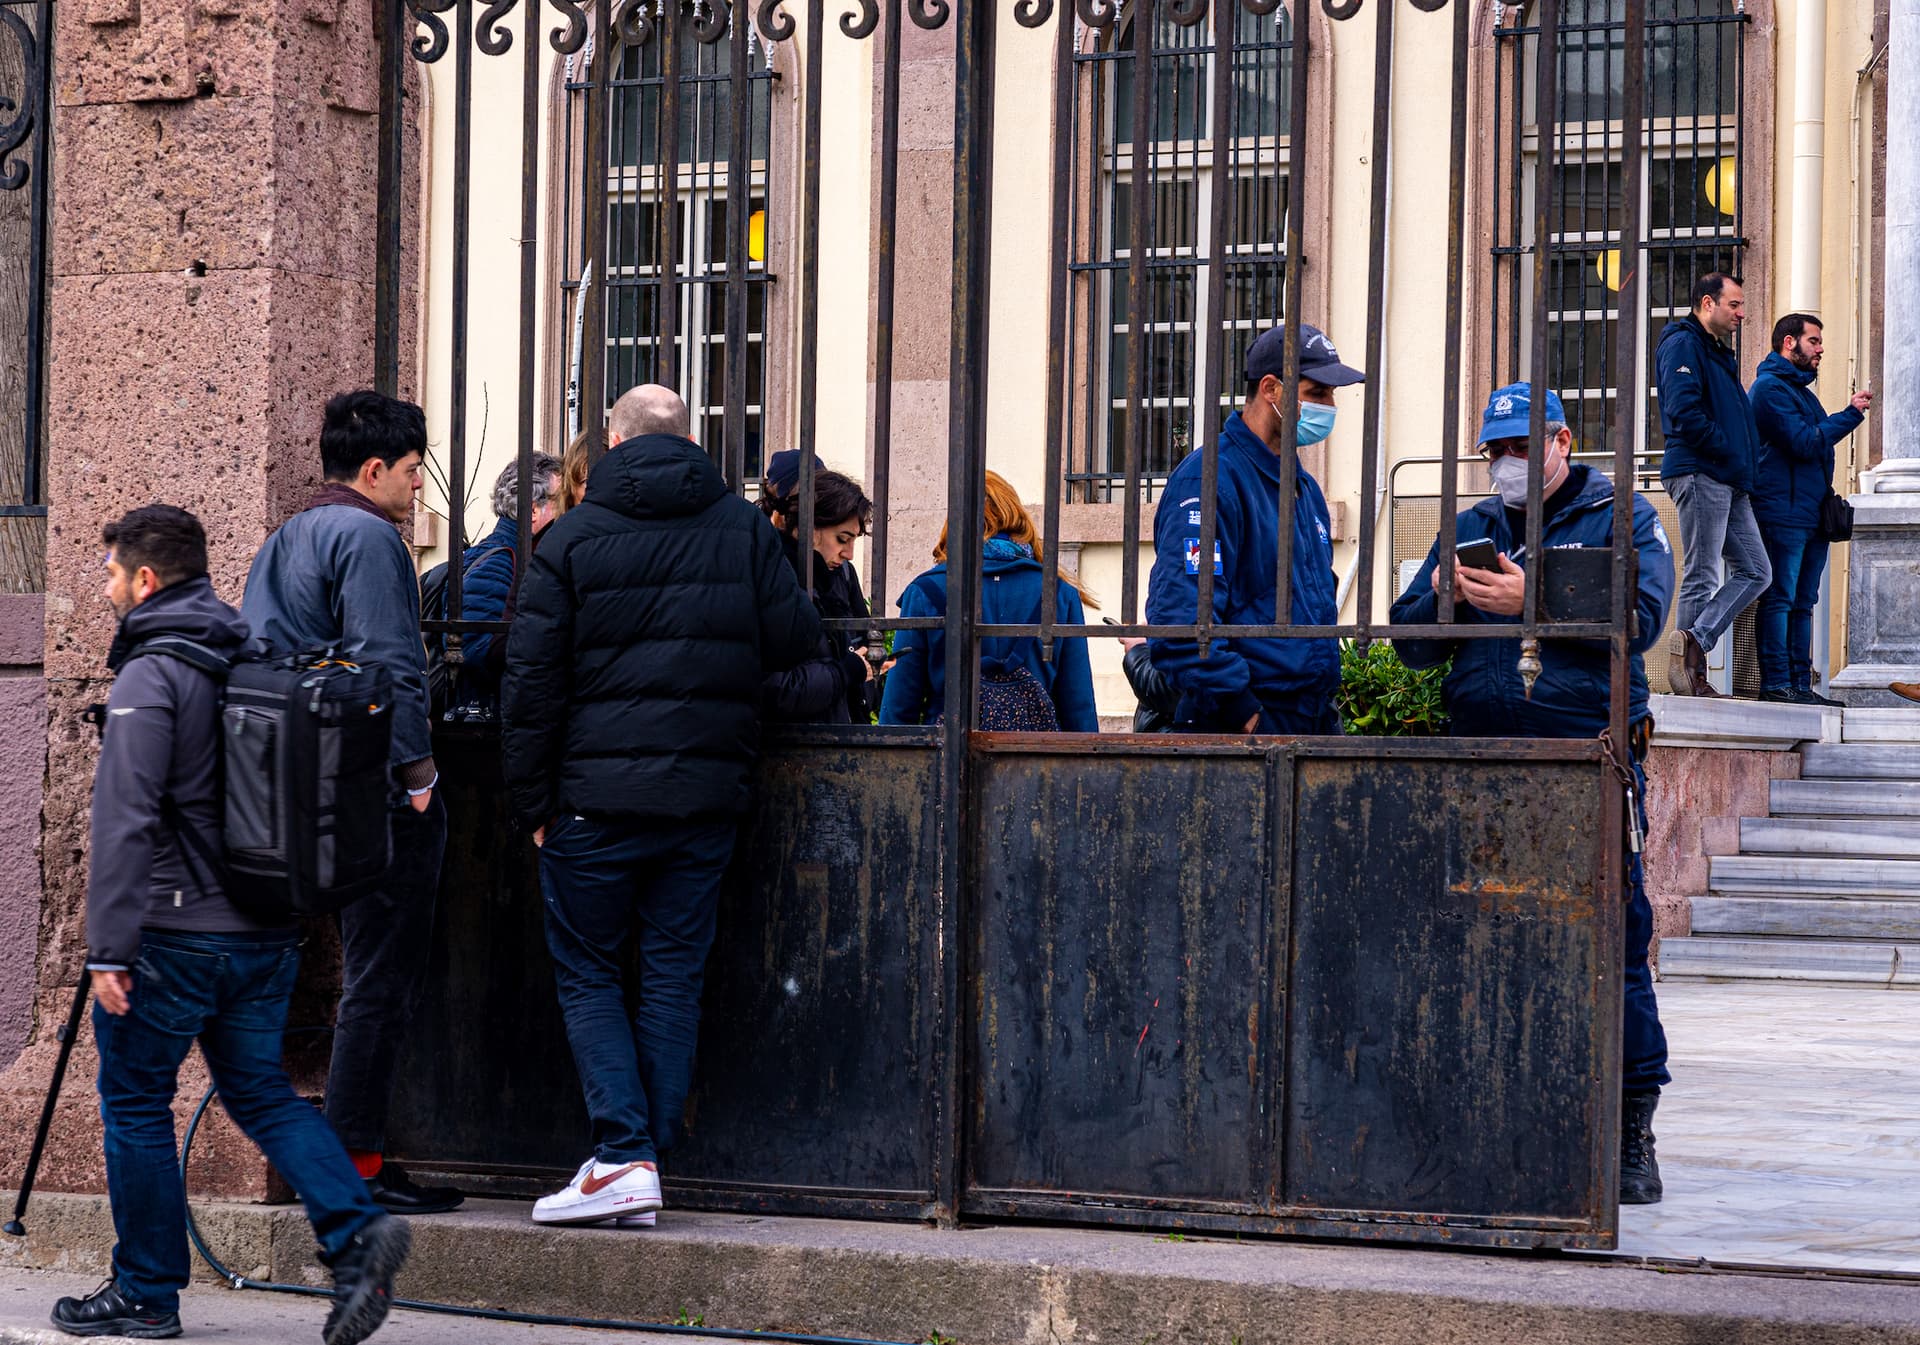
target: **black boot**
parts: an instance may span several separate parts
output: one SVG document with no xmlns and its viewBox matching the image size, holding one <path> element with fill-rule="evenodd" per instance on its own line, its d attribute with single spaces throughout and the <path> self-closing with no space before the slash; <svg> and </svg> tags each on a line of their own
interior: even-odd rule
<svg viewBox="0 0 1920 1345">
<path fill-rule="evenodd" d="M 1658 1091 L 1624 1094 L 1621 1127 L 1621 1158 L 1619 1200 L 1620 1204 L 1653 1204 L 1662 1201 L 1663 1188 L 1655 1152 L 1655 1137 L 1651 1128 L 1653 1115 L 1660 1099 Z"/>
<path fill-rule="evenodd" d="M 392 1306 L 392 1280 L 406 1259 L 411 1247 L 411 1231 L 404 1220 L 382 1213 L 355 1234 L 350 1244 L 329 1262 L 335 1281 L 335 1303 L 323 1328 L 323 1345 L 357 1345 L 380 1327 Z"/>
<path fill-rule="evenodd" d="M 454 1188 L 420 1186 L 412 1181 L 405 1172 L 392 1163 L 386 1163 L 375 1176 L 367 1180 L 368 1192 L 372 1199 L 390 1214 L 410 1216 L 449 1212 L 462 1204 L 464 1197 Z"/>
<path fill-rule="evenodd" d="M 110 1279 L 93 1293 L 82 1298 L 64 1297 L 58 1300 L 51 1314 L 52 1324 L 67 1334 L 83 1336 L 106 1336 L 152 1339 L 176 1337 L 183 1331 L 176 1312 L 161 1313 L 133 1301 Z"/>
</svg>

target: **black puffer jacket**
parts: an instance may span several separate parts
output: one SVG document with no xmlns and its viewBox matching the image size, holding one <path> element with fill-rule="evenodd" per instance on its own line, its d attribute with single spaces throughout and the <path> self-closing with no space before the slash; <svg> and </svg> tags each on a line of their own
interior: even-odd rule
<svg viewBox="0 0 1920 1345">
<path fill-rule="evenodd" d="M 782 552 L 779 535 L 754 506 L 732 495 L 702 450 L 678 436 L 651 435 L 621 444 L 593 468 L 583 503 L 552 525 L 527 567 L 508 644 L 503 692 L 503 752 L 516 819 L 530 831 L 563 811 L 598 817 L 677 819 L 738 814 L 747 807 L 749 772 L 758 751 L 760 689 L 767 672 L 791 668 L 812 653 L 823 631 Z"/>
<path fill-rule="evenodd" d="M 852 647 L 865 642 L 865 634 L 835 629 L 824 632 L 812 655 L 793 669 L 769 675 L 763 688 L 763 703 L 768 719 L 793 723 L 869 723 L 874 705 L 869 697 L 866 659 Z M 852 563 L 830 568 L 810 546 L 807 552 L 814 565 L 814 603 L 822 618 L 868 619 L 871 613 Z M 783 550 L 798 577 L 799 541 L 782 536 Z"/>
</svg>

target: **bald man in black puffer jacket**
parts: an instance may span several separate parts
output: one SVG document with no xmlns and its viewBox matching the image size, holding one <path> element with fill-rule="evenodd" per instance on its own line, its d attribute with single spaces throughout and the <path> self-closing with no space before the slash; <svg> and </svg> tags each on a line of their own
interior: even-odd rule
<svg viewBox="0 0 1920 1345">
<path fill-rule="evenodd" d="M 533 1218 L 542 1223 L 649 1222 L 661 1205 L 656 1159 L 676 1138 L 690 1081 L 701 988 L 719 894 L 758 751 L 761 683 L 809 656 L 822 635 L 819 620 L 784 557 L 778 535 L 756 507 L 731 493 L 705 453 L 686 438 L 687 411 L 667 389 L 644 386 L 625 394 L 610 416 L 610 452 L 593 468 L 583 503 L 552 524 L 527 568 L 507 649 L 503 701 L 505 767 L 515 815 L 540 846 L 547 930 L 564 1017 L 591 1116 L 593 1153 L 567 1188 L 537 1202 Z M 640 945 L 637 1009 L 629 1021 L 618 952 L 631 936 Z"/>
</svg>

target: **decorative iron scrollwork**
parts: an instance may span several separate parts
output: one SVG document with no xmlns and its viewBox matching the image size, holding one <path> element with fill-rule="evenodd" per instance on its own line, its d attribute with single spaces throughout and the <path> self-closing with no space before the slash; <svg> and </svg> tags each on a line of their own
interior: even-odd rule
<svg viewBox="0 0 1920 1345">
<path fill-rule="evenodd" d="M 1051 17 L 1053 12 L 1053 0 L 1019 0 L 1014 9 L 1015 19 L 1021 26 L 1031 29 L 1042 27 Z"/>
<path fill-rule="evenodd" d="M 579 0 L 548 0 L 566 19 L 566 26 L 553 29 L 550 34 L 550 43 L 556 52 L 563 55 L 577 54 L 587 42 L 589 27 L 584 3 Z"/>
<path fill-rule="evenodd" d="M 650 11 L 650 0 L 620 0 L 612 19 L 613 27 L 617 38 L 626 45 L 637 48 L 645 46 L 652 39 L 654 24 Z"/>
<path fill-rule="evenodd" d="M 703 44 L 714 44 L 730 33 L 732 22 L 732 0 L 709 0 L 704 13 L 697 6 L 694 15 L 693 30 L 697 40 Z"/>
<path fill-rule="evenodd" d="M 1414 6 L 1421 11 L 1431 13 L 1438 12 L 1447 6 L 1450 0 L 1413 0 Z"/>
<path fill-rule="evenodd" d="M 762 35 L 769 44 L 788 40 L 795 33 L 795 22 L 780 5 L 780 0 L 760 0 L 756 15 L 757 25 Z"/>
<path fill-rule="evenodd" d="M 1091 29 L 1106 31 L 1113 27 L 1117 19 L 1118 7 L 1116 0 L 1075 0 L 1075 9 L 1082 23 Z"/>
<path fill-rule="evenodd" d="M 13 36 L 22 54 L 22 67 L 24 74 L 24 100 L 18 106 L 10 99 L 0 94 L 0 113 L 13 112 L 15 116 L 0 125 L 0 190 L 17 190 L 26 185 L 33 170 L 23 161 L 8 162 L 10 156 L 21 147 L 34 132 L 36 124 L 35 92 L 40 86 L 39 66 L 41 49 L 29 27 L 8 8 L 0 6 L 0 22 Z"/>
<path fill-rule="evenodd" d="M 1209 7 L 1208 0 L 1174 0 L 1168 11 L 1169 16 L 1174 23 L 1183 27 L 1193 27 L 1206 18 Z"/>
<path fill-rule="evenodd" d="M 949 18 L 951 12 L 946 0 L 909 0 L 908 9 L 909 16 L 916 26 L 928 31 L 937 30 L 945 25 Z"/>
<path fill-rule="evenodd" d="M 1281 9 L 1282 0 L 1241 0 L 1242 6 L 1249 12 L 1262 17 L 1271 16 Z"/>
<path fill-rule="evenodd" d="M 870 36 L 878 26 L 880 15 L 878 0 L 855 0 L 859 6 L 858 14 L 851 10 L 842 14 L 839 22 L 841 30 L 847 37 L 858 40 Z"/>
<path fill-rule="evenodd" d="M 417 61 L 427 64 L 436 62 L 443 57 L 449 48 L 450 38 L 447 27 L 437 16 L 452 9 L 457 0 L 406 0 L 406 8 L 417 24 L 425 29 L 424 33 L 416 34 L 410 46 L 411 53 Z"/>
<path fill-rule="evenodd" d="M 490 56 L 499 56 L 511 49 L 513 42 L 512 31 L 500 26 L 500 22 L 516 8 L 517 0 L 492 0 L 479 15 L 476 37 L 476 44 L 482 52 Z"/>
<path fill-rule="evenodd" d="M 1328 17 L 1337 21 L 1344 21 L 1354 17 L 1362 10 L 1363 0 L 1322 0 L 1322 10 Z"/>
</svg>

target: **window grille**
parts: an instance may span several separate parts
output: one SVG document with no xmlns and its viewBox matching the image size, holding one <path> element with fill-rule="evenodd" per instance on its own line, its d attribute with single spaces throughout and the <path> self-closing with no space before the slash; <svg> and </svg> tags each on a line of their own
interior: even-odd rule
<svg viewBox="0 0 1920 1345">
<path fill-rule="evenodd" d="M 1137 432 L 1148 500 L 1177 463 L 1198 445 L 1206 333 L 1216 324 L 1226 327 L 1222 407 L 1237 407 L 1244 393 L 1239 372 L 1252 337 L 1283 320 L 1284 249 L 1290 24 L 1284 8 L 1269 17 L 1236 9 L 1230 144 L 1222 150 L 1211 141 L 1215 48 L 1211 24 L 1180 25 L 1162 9 L 1154 17 L 1150 139 L 1142 151 L 1134 139 L 1135 51 L 1131 17 L 1125 12 L 1109 32 L 1080 42 L 1077 53 L 1074 143 L 1076 162 L 1070 274 L 1074 309 L 1069 360 L 1080 420 L 1069 447 L 1069 499 L 1108 503 L 1123 495 L 1128 433 Z M 1147 319 L 1137 338 L 1130 328 L 1129 277 L 1135 190 L 1150 192 Z M 1230 172 L 1224 312 L 1207 312 L 1213 174 Z M 1129 360 L 1142 361 L 1142 413 L 1137 427 L 1129 421 Z"/>
<path fill-rule="evenodd" d="M 1637 183 L 1647 262 L 1644 275 L 1622 276 L 1619 223 L 1625 187 L 1621 172 L 1625 0 L 1563 0 L 1559 52 L 1553 227 L 1548 238 L 1549 382 L 1561 394 L 1579 450 L 1611 453 L 1629 424 L 1643 472 L 1656 476 L 1663 445 L 1651 368 L 1660 330 L 1686 313 L 1692 281 L 1711 271 L 1739 274 L 1745 239 L 1741 195 L 1745 15 L 1736 0 L 1648 0 L 1643 158 Z M 1493 385 L 1527 378 L 1534 215 L 1533 162 L 1540 146 L 1534 111 L 1537 28 L 1511 10 L 1512 21 L 1496 28 L 1495 152 L 1483 175 L 1495 209 L 1491 331 Z M 1639 412 L 1623 421 L 1618 413 L 1619 371 L 1611 366 L 1618 291 L 1626 283 L 1637 285 L 1646 368 L 1636 390 Z"/>
</svg>

